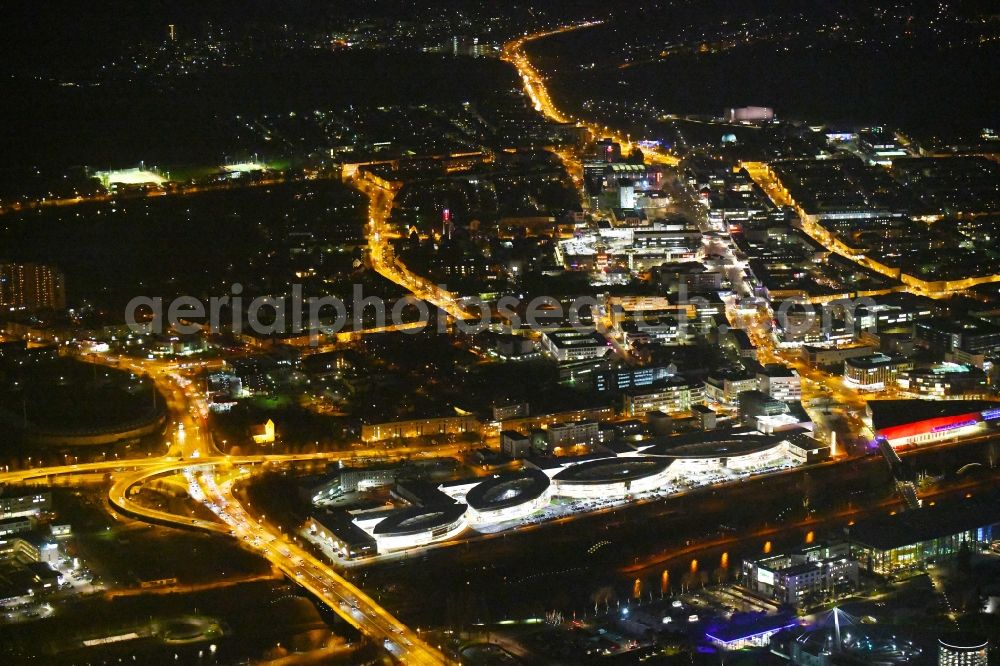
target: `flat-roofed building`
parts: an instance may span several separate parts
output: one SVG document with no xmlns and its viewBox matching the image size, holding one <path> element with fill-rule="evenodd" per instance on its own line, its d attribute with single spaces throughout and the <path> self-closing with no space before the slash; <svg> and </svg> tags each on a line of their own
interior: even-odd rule
<svg viewBox="0 0 1000 666">
<path fill-rule="evenodd" d="M 801 401 L 802 395 L 801 379 L 797 371 L 782 364 L 767 364 L 757 371 L 756 377 L 759 391 L 775 399 L 785 402 Z"/>
<path fill-rule="evenodd" d="M 947 352 L 960 349 L 972 354 L 981 353 L 994 353 L 1000 349 L 1000 326 L 975 318 L 965 317 L 963 318 L 940 318 L 917 322 L 915 328 L 916 337 L 919 342 L 928 347 Z"/>
<path fill-rule="evenodd" d="M 35 521 L 33 517 L 26 516 L 22 517 L 8 518 L 0 520 L 0 538 L 31 531 L 35 525 Z"/>
<path fill-rule="evenodd" d="M 812 366 L 823 367 L 837 365 L 852 357 L 867 356 L 874 354 L 876 349 L 871 345 L 832 346 L 804 345 L 802 349 L 803 360 Z"/>
<path fill-rule="evenodd" d="M 829 546 L 817 546 L 788 554 L 776 555 L 743 563 L 744 577 L 750 589 L 785 604 L 800 606 L 821 600 L 825 597 L 844 593 L 856 589 L 859 583 L 859 564 L 849 556 L 849 548 L 846 543 Z"/>
<path fill-rule="evenodd" d="M 41 561 L 41 551 L 38 546 L 23 538 L 17 537 L 9 537 L 11 538 L 0 539 L 0 559 L 7 562 L 12 561 L 24 562 Z"/>
<path fill-rule="evenodd" d="M 744 330 L 731 328 L 728 332 L 728 338 L 735 347 L 740 358 L 757 360 L 757 347 L 754 345 L 749 336 Z"/>
<path fill-rule="evenodd" d="M 599 392 L 617 392 L 626 390 L 631 388 L 648 386 L 656 382 L 677 374 L 677 367 L 671 365 L 665 366 L 657 365 L 601 371 L 594 374 L 594 389 Z"/>
<path fill-rule="evenodd" d="M 445 416 L 376 423 L 367 423 L 362 425 L 361 440 L 367 442 L 379 441 L 391 439 L 419 437 L 431 435 L 454 434 L 462 434 L 468 432 L 479 432 L 483 424 L 473 415 L 451 415 Z"/>
<path fill-rule="evenodd" d="M 755 425 L 755 421 L 758 417 L 767 416 L 775 416 L 789 413 L 789 407 L 786 402 L 776 399 L 756 389 L 742 392 L 738 397 L 738 412 L 741 422 L 750 425 Z"/>
<path fill-rule="evenodd" d="M 859 520 L 847 530 L 853 556 L 865 570 L 873 574 L 889 575 L 903 570 L 920 569 L 930 563 L 945 560 L 954 556 L 964 547 L 974 552 L 988 548 L 1000 519 L 1000 504 L 995 501 L 978 503 L 966 501 L 945 505 L 927 506 L 919 510 L 902 512 L 892 515 Z"/>
<path fill-rule="evenodd" d="M 526 433 L 536 429 L 546 428 L 556 424 L 572 421 L 580 421 L 589 420 L 601 422 L 612 419 L 615 415 L 615 409 L 609 405 L 599 405 L 594 407 L 540 414 L 504 421 L 501 425 L 501 430 L 512 430 Z"/>
<path fill-rule="evenodd" d="M 624 393 L 623 410 L 629 417 L 636 417 L 651 411 L 660 411 L 669 414 L 688 412 L 694 404 L 704 404 L 704 384 L 700 381 L 691 380 L 681 375 L 677 375 L 666 380 L 661 381 L 642 389 L 632 389 Z"/>
<path fill-rule="evenodd" d="M 743 370 L 730 370 L 728 371 L 717 371 L 711 374 L 706 378 L 704 388 L 706 400 L 714 401 L 727 407 L 736 407 L 739 394 L 745 391 L 758 389 L 759 382 L 756 374 Z"/>
<path fill-rule="evenodd" d="M 831 454 L 831 447 L 823 443 L 805 432 L 787 434 L 787 450 L 789 458 L 799 464 L 812 464 L 828 459 Z"/>
<path fill-rule="evenodd" d="M 858 356 L 845 359 L 843 372 L 846 382 L 861 389 L 872 390 L 881 390 L 895 385 L 899 373 L 913 368 L 913 361 L 901 356 L 890 356 L 879 353 L 866 356 Z"/>
<path fill-rule="evenodd" d="M 506 455 L 512 458 L 523 458 L 528 456 L 531 452 L 531 438 L 521 432 L 510 430 L 505 430 L 501 432 L 501 452 Z"/>
<path fill-rule="evenodd" d="M 609 342 L 604 336 L 592 329 L 577 330 L 573 329 L 561 329 L 553 331 L 547 331 L 542 334 L 541 339 L 543 350 L 557 361 L 561 362 L 600 358 L 610 351 Z"/>
<path fill-rule="evenodd" d="M 580 445 L 590 446 L 597 442 L 599 434 L 599 423 L 595 421 L 578 421 L 555 424 L 546 429 L 546 440 L 549 452 L 562 447 Z"/>
<path fill-rule="evenodd" d="M 943 307 L 929 297 L 902 292 L 903 293 L 892 293 L 871 297 L 874 303 L 859 302 L 856 306 L 849 303 L 834 303 L 826 307 L 839 307 L 848 314 L 858 329 L 865 330 L 882 331 L 907 327 L 912 330 L 914 322 L 931 319 L 940 314 Z"/>
<path fill-rule="evenodd" d="M 378 553 L 375 539 L 353 522 L 351 517 L 348 513 L 341 511 L 318 511 L 309 518 L 306 526 L 309 532 L 316 537 L 328 541 L 334 550 L 347 559 L 355 559 L 372 556 Z"/>
<path fill-rule="evenodd" d="M 954 363 L 942 363 L 926 368 L 914 368 L 898 374 L 897 382 L 900 388 L 908 393 L 917 397 L 936 399 L 978 399 L 987 397 L 990 393 L 987 383 L 987 374 L 977 367 Z"/>
<path fill-rule="evenodd" d="M 529 403 L 523 402 L 508 401 L 508 402 L 499 403 L 492 405 L 492 417 L 494 422 L 500 422 L 511 419 L 528 416 L 530 409 Z"/>
<path fill-rule="evenodd" d="M 0 496 L 0 519 L 34 516 L 50 510 L 52 497 L 50 492 L 36 492 L 27 494 L 13 494 Z"/>
</svg>

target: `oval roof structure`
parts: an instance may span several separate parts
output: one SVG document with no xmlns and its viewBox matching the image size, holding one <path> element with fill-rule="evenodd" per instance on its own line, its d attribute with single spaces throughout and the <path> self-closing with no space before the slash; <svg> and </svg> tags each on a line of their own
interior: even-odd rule
<svg viewBox="0 0 1000 666">
<path fill-rule="evenodd" d="M 383 537 L 412 535 L 450 525 L 461 518 L 465 513 L 467 508 L 466 504 L 442 504 L 431 506 L 406 508 L 394 513 L 376 524 L 373 530 L 374 535 Z"/>
<path fill-rule="evenodd" d="M 727 440 L 717 440 L 700 443 L 688 444 L 657 452 L 653 455 L 669 458 L 702 458 L 735 457 L 763 452 L 779 445 L 782 440 L 774 438 L 734 438 Z"/>
<path fill-rule="evenodd" d="M 469 506 L 478 511 L 487 511 L 503 509 L 534 500 L 541 496 L 551 484 L 549 478 L 541 469 L 527 468 L 519 472 L 501 475 L 481 482 L 468 491 L 465 499 Z"/>
<path fill-rule="evenodd" d="M 670 459 L 653 458 L 627 457 L 602 459 L 577 464 L 566 468 L 557 473 L 553 478 L 558 482 L 584 484 L 596 484 L 617 483 L 636 480 L 656 475 L 665 471 L 671 463 Z"/>
</svg>

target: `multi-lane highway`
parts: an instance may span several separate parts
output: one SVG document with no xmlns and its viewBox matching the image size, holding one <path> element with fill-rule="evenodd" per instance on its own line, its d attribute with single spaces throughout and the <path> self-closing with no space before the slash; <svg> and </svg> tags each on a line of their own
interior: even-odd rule
<svg viewBox="0 0 1000 666">
<path fill-rule="evenodd" d="M 234 481 L 252 476 L 248 466 L 257 463 L 308 459 L 308 456 L 253 456 L 244 458 L 206 458 L 185 463 L 169 461 L 121 476 L 109 490 L 109 500 L 122 513 L 154 523 L 199 529 L 239 539 L 244 546 L 255 551 L 343 618 L 368 636 L 377 640 L 395 657 L 406 664 L 445 664 L 448 660 L 362 591 L 342 577 L 332 566 L 321 561 L 273 528 L 253 518 L 231 491 Z M 153 477 L 183 473 L 187 480 L 190 497 L 205 505 L 218 517 L 218 521 L 176 515 L 133 502 L 132 492 Z"/>
<path fill-rule="evenodd" d="M 335 571 L 333 567 L 321 561 L 282 533 L 253 518 L 232 492 L 235 481 L 248 476 L 238 471 L 220 474 L 214 471 L 188 472 L 192 495 L 202 500 L 231 529 L 231 533 L 261 554 L 280 570 L 331 608 L 347 621 L 367 635 L 381 640 L 384 647 L 395 657 L 407 664 L 440 664 L 448 661 L 440 651 L 428 645 L 416 634 L 380 606 L 370 597 Z"/>
<path fill-rule="evenodd" d="M 239 539 L 244 546 L 255 550 L 363 633 L 381 642 L 393 657 L 406 664 L 443 664 L 449 662 L 440 651 L 430 646 L 361 590 L 344 579 L 328 564 L 322 562 L 268 526 L 255 520 L 231 492 L 235 479 L 250 477 L 253 466 L 290 464 L 304 461 L 367 458 L 386 460 L 401 460 L 417 454 L 457 455 L 459 448 L 453 443 L 437 447 L 371 447 L 340 452 L 289 455 L 269 454 L 232 457 L 220 453 L 207 434 L 204 398 L 174 364 L 134 359 L 102 358 L 104 363 L 127 367 L 137 373 L 149 376 L 166 399 L 171 422 L 167 432 L 166 454 L 155 458 L 96 462 L 15 471 L 0 474 L 0 483 L 13 483 L 81 477 L 95 473 L 111 473 L 113 482 L 108 492 L 109 503 L 122 514 L 155 523 L 202 530 Z M 135 500 L 135 494 L 144 484 L 155 478 L 179 475 L 186 476 L 191 497 L 201 502 L 217 516 L 217 520 L 174 514 L 147 506 Z"/>
</svg>

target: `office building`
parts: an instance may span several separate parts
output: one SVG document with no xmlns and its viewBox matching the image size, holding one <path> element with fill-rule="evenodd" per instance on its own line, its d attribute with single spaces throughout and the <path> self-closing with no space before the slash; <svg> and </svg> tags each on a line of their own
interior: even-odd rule
<svg viewBox="0 0 1000 666">
<path fill-rule="evenodd" d="M 677 366 L 670 365 L 666 366 L 648 366 L 633 368 L 610 370 L 594 373 L 594 389 L 598 392 L 619 392 L 632 388 L 648 386 L 658 381 L 664 380 L 673 375 L 677 374 Z"/>
<path fill-rule="evenodd" d="M 674 427 L 674 418 L 665 412 L 658 410 L 655 410 L 646 412 L 646 419 L 649 430 L 654 435 L 667 435 L 672 434 Z"/>
<path fill-rule="evenodd" d="M 891 165 L 894 159 L 910 155 L 903 146 L 899 144 L 894 134 L 880 127 L 876 127 L 858 131 L 857 148 L 868 164 L 884 166 Z"/>
<path fill-rule="evenodd" d="M 652 344 L 671 345 L 680 345 L 690 343 L 694 327 L 688 327 L 685 322 L 685 318 L 680 318 L 675 315 L 648 316 L 642 323 L 631 321 L 622 322 L 617 328 L 625 345 L 631 349 L 635 349 L 639 346 Z"/>
<path fill-rule="evenodd" d="M 777 416 L 789 413 L 789 407 L 786 402 L 776 399 L 758 390 L 749 390 L 740 393 L 737 400 L 740 421 L 748 425 L 754 426 L 758 417 Z"/>
<path fill-rule="evenodd" d="M 261 356 L 255 356 L 246 358 L 235 358 L 227 364 L 233 369 L 230 375 L 235 376 L 236 380 L 226 385 L 239 389 L 240 393 L 233 396 L 238 397 L 268 392 L 272 386 L 269 377 L 269 373 L 276 366 L 272 360 Z"/>
<path fill-rule="evenodd" d="M 899 388 L 916 397 L 942 400 L 949 399 L 979 399 L 987 397 L 989 391 L 986 372 L 976 367 L 962 364 L 945 362 L 928 368 L 913 369 L 899 373 L 897 380 Z"/>
<path fill-rule="evenodd" d="M 747 332 L 741 329 L 730 328 L 727 334 L 729 343 L 736 348 L 738 354 L 741 358 L 753 360 L 757 360 L 757 348 L 752 342 Z"/>
<path fill-rule="evenodd" d="M 33 530 L 35 526 L 35 518 L 28 516 L 11 518 L 0 519 L 0 538 L 23 533 Z"/>
<path fill-rule="evenodd" d="M 816 367 L 825 367 L 837 365 L 849 359 L 864 356 L 869 356 L 875 353 L 875 348 L 868 345 L 856 345 L 840 347 L 834 346 L 804 345 L 802 349 L 803 359 L 809 364 Z"/>
<path fill-rule="evenodd" d="M 373 537 L 376 543 L 377 552 L 383 553 L 417 547 L 453 538 L 469 527 L 466 515 L 467 505 L 455 502 L 436 505 L 374 510 L 370 512 L 354 514 L 353 523 Z"/>
<path fill-rule="evenodd" d="M 698 423 L 699 428 L 704 431 L 714 430 L 717 425 L 717 413 L 710 408 L 704 405 L 700 405 L 696 404 L 691 406 L 691 411 Z M 646 414 L 648 420 L 653 413 L 653 411 Z"/>
<path fill-rule="evenodd" d="M 466 516 L 470 525 L 494 524 L 523 519 L 547 506 L 551 500 L 551 481 L 544 471 L 531 467 L 527 467 L 519 471 L 495 475 L 485 480 L 480 480 L 461 496 L 462 502 L 468 506 Z"/>
<path fill-rule="evenodd" d="M 853 320 L 855 329 L 867 331 L 883 331 L 907 327 L 912 328 L 913 322 L 931 319 L 941 314 L 942 307 L 931 298 L 904 293 L 893 293 L 872 297 L 875 303 L 859 303 L 855 308 L 840 304 L 823 306 L 824 308 L 833 307 L 843 308 L 848 318 Z"/>
<path fill-rule="evenodd" d="M 37 516 L 41 513 L 49 511 L 51 507 L 52 495 L 48 492 L 37 492 L 37 493 L 0 496 L 0 519 L 17 518 L 31 516 Z"/>
<path fill-rule="evenodd" d="M 643 388 L 632 389 L 625 392 L 623 407 L 626 414 L 631 417 L 636 417 L 651 411 L 661 411 L 668 414 L 687 412 L 696 404 L 704 404 L 704 383 L 691 380 L 679 375 Z"/>
<path fill-rule="evenodd" d="M 607 354 L 610 349 L 608 340 L 602 335 L 594 330 L 559 329 L 559 330 L 544 332 L 541 337 L 543 350 L 558 362 L 564 362 L 600 358 Z"/>
<path fill-rule="evenodd" d="M 831 452 L 831 447 L 814 438 L 807 432 L 791 432 L 786 436 L 788 457 L 797 464 L 814 464 L 829 459 Z"/>
<path fill-rule="evenodd" d="M 546 443 L 550 452 L 556 449 L 579 445 L 589 446 L 595 443 L 599 435 L 599 423 L 595 421 L 580 421 L 578 422 L 568 422 L 551 425 L 546 431 Z"/>
<path fill-rule="evenodd" d="M 530 411 L 530 403 L 508 400 L 493 404 L 491 408 L 493 422 L 501 422 L 511 419 L 525 417 L 529 415 Z"/>
<path fill-rule="evenodd" d="M 782 603 L 800 606 L 854 590 L 859 585 L 859 572 L 858 563 L 849 557 L 849 548 L 845 543 L 832 546 L 819 546 L 788 554 L 773 556 L 754 561 L 743 561 L 745 584 L 752 590 Z"/>
<path fill-rule="evenodd" d="M 494 348 L 498 356 L 504 359 L 518 359 L 528 357 L 535 353 L 535 345 L 532 340 L 521 336 L 505 334 L 497 336 Z"/>
<path fill-rule="evenodd" d="M 864 390 L 881 390 L 895 385 L 899 373 L 913 368 L 913 362 L 902 356 L 889 356 L 880 353 L 866 356 L 861 356 L 844 359 L 844 378 L 848 384 Z"/>
<path fill-rule="evenodd" d="M 622 184 L 619 188 L 619 196 L 618 207 L 624 209 L 634 209 L 636 206 L 636 198 L 634 185 L 630 184 Z"/>
<path fill-rule="evenodd" d="M 15 562 L 36 562 L 41 561 L 41 550 L 39 546 L 26 539 L 19 537 L 11 537 L 13 538 L 0 539 L 0 562 L 4 563 Z"/>
<path fill-rule="evenodd" d="M 983 320 L 966 317 L 964 318 L 941 318 L 915 322 L 915 331 L 917 342 L 922 345 L 940 351 L 950 352 L 959 349 L 971 354 L 983 353 L 988 354 L 1000 351 L 1000 327 Z"/>
<path fill-rule="evenodd" d="M 992 355 L 985 352 L 969 352 L 962 349 L 954 349 L 945 354 L 945 360 L 952 363 L 972 366 L 988 372 L 994 366 Z"/>
<path fill-rule="evenodd" d="M 727 407 L 736 407 L 739 394 L 745 391 L 756 390 L 759 384 L 756 374 L 742 370 L 729 370 L 727 371 L 718 371 L 708 376 L 705 381 L 704 391 L 706 400 L 713 401 Z"/>
<path fill-rule="evenodd" d="M 622 157 L 621 145 L 610 138 L 603 138 L 595 143 L 595 149 L 594 158 L 604 163 L 617 163 L 621 161 Z"/>
<path fill-rule="evenodd" d="M 481 43 L 479 37 L 460 35 L 455 35 L 452 39 L 450 47 L 452 55 L 456 56 L 479 57 L 486 55 L 489 51 L 489 47 L 485 44 Z"/>
<path fill-rule="evenodd" d="M 781 364 L 767 364 L 757 372 L 758 390 L 774 399 L 786 402 L 799 402 L 802 397 L 801 379 L 797 371 Z"/>
</svg>

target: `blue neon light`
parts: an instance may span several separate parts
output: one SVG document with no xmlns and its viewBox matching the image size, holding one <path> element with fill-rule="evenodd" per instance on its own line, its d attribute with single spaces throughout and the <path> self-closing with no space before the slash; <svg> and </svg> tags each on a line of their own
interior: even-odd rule
<svg viewBox="0 0 1000 666">
<path fill-rule="evenodd" d="M 711 640 L 728 645 L 729 644 L 762 636 L 774 634 L 785 629 L 798 626 L 798 622 L 793 622 L 782 626 L 764 630 L 727 640 L 719 638 L 711 634 L 706 632 L 705 637 Z"/>
<path fill-rule="evenodd" d="M 937 426 L 932 429 L 932 432 L 941 432 L 976 425 L 979 421 L 972 419 L 961 422 Z"/>
<path fill-rule="evenodd" d="M 1000 408 L 995 408 L 987 410 L 981 412 L 981 417 L 985 420 L 990 420 L 1000 418 Z"/>
</svg>

